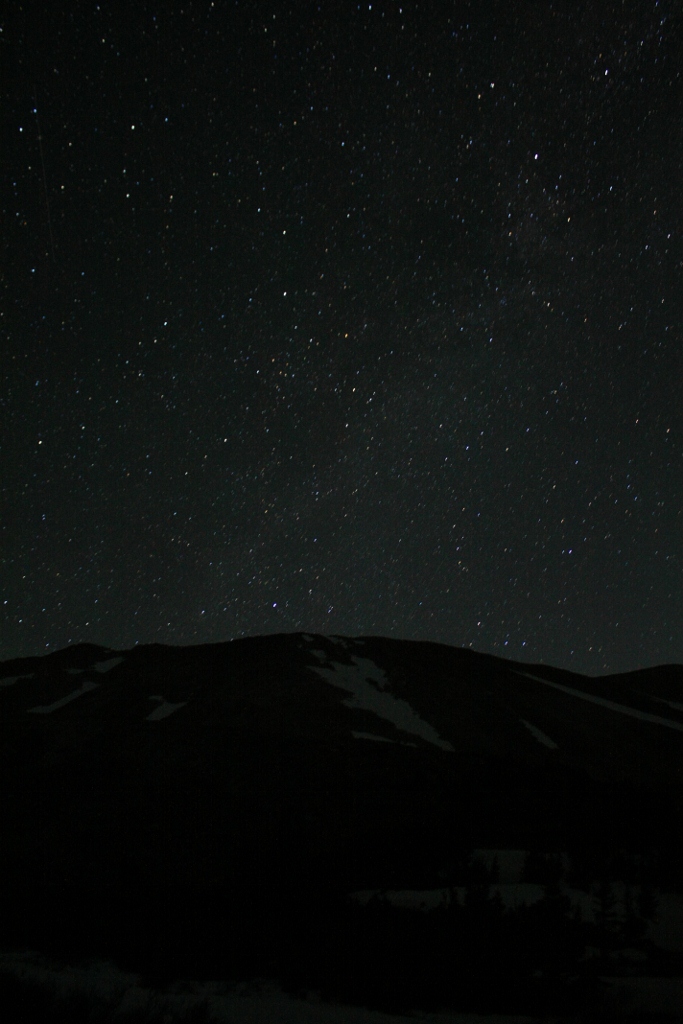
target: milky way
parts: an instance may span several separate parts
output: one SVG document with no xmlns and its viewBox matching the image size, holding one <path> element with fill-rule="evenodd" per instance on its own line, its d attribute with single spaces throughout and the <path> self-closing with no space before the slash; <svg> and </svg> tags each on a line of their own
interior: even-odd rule
<svg viewBox="0 0 683 1024">
<path fill-rule="evenodd" d="M 3 190 L 2 369 L 2 657 L 41 653 L 84 639 L 120 649 L 147 642 L 187 644 L 293 630 L 437 640 L 517 659 L 600 673 L 683 659 L 681 427 L 683 84 L 680 71 L 683 19 L 679 2 L 511 4 L 374 4 L 135 4 L 124 2 L 31 17 L 19 8 L 3 24 L 7 96 L 2 131 L 9 186 Z"/>
</svg>

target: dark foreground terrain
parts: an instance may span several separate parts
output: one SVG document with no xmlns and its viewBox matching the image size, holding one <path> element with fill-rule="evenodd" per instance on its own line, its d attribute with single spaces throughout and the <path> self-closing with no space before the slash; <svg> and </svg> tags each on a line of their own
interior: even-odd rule
<svg viewBox="0 0 683 1024">
<path fill-rule="evenodd" d="M 604 979 L 659 979 L 670 995 L 633 999 L 620 1019 L 677 1019 L 675 978 L 683 977 L 683 767 L 683 669 L 673 665 L 598 680 L 430 643 L 292 634 L 190 648 L 147 646 L 120 653 L 88 645 L 0 665 L 0 948 L 0 995 L 6 1006 L 23 1006 L 24 1018 L 56 995 L 34 972 L 7 966 L 19 950 L 32 950 L 63 966 L 101 959 L 156 987 L 211 980 L 234 986 L 256 978 L 272 979 L 289 997 L 310 997 L 392 1013 L 456 1011 L 607 1016 Z M 51 1005 L 51 1018 L 106 1020 L 105 1006 L 89 1007 Z M 185 1008 L 177 1020 L 209 1020 L 209 1003 Z M 150 1006 L 125 1011 L 154 1017 Z"/>
</svg>

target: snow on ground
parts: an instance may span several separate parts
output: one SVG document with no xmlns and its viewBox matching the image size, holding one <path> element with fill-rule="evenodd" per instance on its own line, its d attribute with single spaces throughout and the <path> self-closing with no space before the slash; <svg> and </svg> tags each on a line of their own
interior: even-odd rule
<svg viewBox="0 0 683 1024">
<path fill-rule="evenodd" d="M 683 732 L 683 723 L 656 715 L 640 711 L 636 709 L 557 683 L 520 670 L 513 670 L 518 674 L 556 689 L 587 701 L 610 709 L 646 722 L 657 724 Z"/>
<path fill-rule="evenodd" d="M 217 1024 L 343 1024 L 457 1024 L 541 1024 L 537 1018 L 520 1015 L 484 1015 L 473 1013 L 416 1013 L 409 1016 L 391 1014 L 358 1007 L 324 1003 L 312 992 L 307 999 L 297 999 L 284 994 L 275 982 L 260 981 L 229 986 L 218 983 L 181 983 L 160 992 L 143 987 L 136 975 L 122 973 L 112 962 L 96 962 L 74 966 L 59 966 L 38 954 L 30 952 L 0 953 L 0 972 L 8 972 L 44 986 L 60 995 L 83 992 L 123 1012 L 137 1010 L 150 1014 L 150 1018 L 171 1020 L 197 1006 L 206 1006 Z"/>
<path fill-rule="evenodd" d="M 468 889 L 462 885 L 457 887 L 423 890 L 360 890 L 351 894 L 351 898 L 365 906 L 373 896 L 382 896 L 393 906 L 404 909 L 423 910 L 430 910 L 442 905 L 449 905 L 453 899 L 463 906 Z M 544 887 L 538 884 L 517 882 L 510 884 L 493 884 L 489 886 L 489 894 L 499 893 L 505 908 L 515 908 L 521 905 L 531 905 L 541 900 L 544 894 Z"/>
<path fill-rule="evenodd" d="M 602 981 L 608 982 L 622 1005 L 630 1012 L 645 1011 L 650 1014 L 662 1013 L 666 1014 L 681 1013 L 683 1006 L 683 978 L 653 977 L 602 977 Z"/>
<path fill-rule="evenodd" d="M 388 683 L 385 673 L 370 659 L 351 657 L 352 665 L 328 661 L 324 652 L 314 650 L 310 653 L 327 664 L 310 668 L 328 682 L 354 695 L 343 702 L 346 706 L 370 711 L 393 724 L 399 730 L 419 736 L 423 739 L 444 750 L 453 751 L 453 747 L 449 742 L 442 739 L 433 727 L 418 716 L 407 701 L 395 697 L 388 692 L 383 692 Z"/>
<path fill-rule="evenodd" d="M 496 862 L 498 873 L 498 882 L 503 883 L 513 883 L 521 881 L 528 854 L 527 850 L 505 849 L 474 849 L 471 854 L 473 862 L 484 864 L 490 871 Z M 562 863 L 565 870 L 569 868 L 569 859 L 567 855 L 562 854 Z"/>
<path fill-rule="evenodd" d="M 205 1007 L 215 1024 L 367 1024 L 538 1024 L 550 1019 L 519 1015 L 444 1012 L 398 1015 L 352 1006 L 322 1002 L 314 991 L 305 998 L 295 998 L 283 993 L 277 983 L 261 979 L 237 984 L 181 982 L 162 990 L 145 987 L 137 975 L 120 971 L 111 961 L 98 961 L 62 966 L 35 951 L 0 952 L 0 973 L 8 973 L 40 986 L 61 997 L 78 992 L 88 995 L 96 1006 L 102 1000 L 109 1009 L 125 1012 L 137 1011 L 151 1019 L 173 1020 L 196 1007 Z M 683 1005 L 683 978 L 649 977 L 603 977 L 610 991 L 619 1001 L 615 1004 L 626 1012 L 641 1010 L 651 1013 L 678 1013 Z"/>
<path fill-rule="evenodd" d="M 381 896 L 394 906 L 405 909 L 428 910 L 444 905 L 449 905 L 454 898 L 462 906 L 468 889 L 463 885 L 450 888 L 440 888 L 424 890 L 383 890 L 373 889 L 361 890 L 351 893 L 351 898 L 365 906 L 373 896 Z M 683 952 L 683 896 L 676 893 L 662 892 L 656 889 L 657 911 L 654 919 L 648 926 L 647 937 L 659 947 L 668 951 Z M 489 895 L 498 894 L 505 909 L 514 909 L 523 905 L 530 906 L 540 901 L 545 896 L 545 888 L 542 884 L 516 881 L 489 884 Z M 588 891 L 560 884 L 560 891 L 570 899 L 573 908 L 578 908 L 582 919 L 588 922 L 595 922 L 600 900 L 599 886 L 596 881 Z M 623 920 L 626 915 L 629 897 L 640 897 L 640 886 L 631 886 L 616 880 L 609 886 L 615 902 L 615 913 Z"/>
</svg>

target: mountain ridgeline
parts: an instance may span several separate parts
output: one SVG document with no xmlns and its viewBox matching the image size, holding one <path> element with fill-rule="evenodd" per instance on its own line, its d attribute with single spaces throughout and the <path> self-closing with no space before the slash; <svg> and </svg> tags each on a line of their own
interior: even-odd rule
<svg viewBox="0 0 683 1024">
<path fill-rule="evenodd" d="M 394 1010 L 443 1008 L 522 1012 L 583 999 L 599 974 L 683 974 L 683 836 L 683 667 L 667 666 L 594 679 L 543 665 L 528 665 L 430 642 L 289 633 L 194 647 L 140 646 L 124 653 L 82 643 L 47 656 L 0 663 L 0 878 L 0 947 L 29 948 L 65 957 L 103 956 L 155 979 L 275 977 L 289 992 L 319 991 L 323 997 Z"/>
</svg>

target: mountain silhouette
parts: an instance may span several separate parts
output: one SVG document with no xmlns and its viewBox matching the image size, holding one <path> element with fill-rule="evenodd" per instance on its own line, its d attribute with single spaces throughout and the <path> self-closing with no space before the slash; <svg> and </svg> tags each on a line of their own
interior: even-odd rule
<svg viewBox="0 0 683 1024">
<path fill-rule="evenodd" d="M 333 996 L 388 1008 L 528 1004 L 529 994 L 589 974 L 590 950 L 601 965 L 635 949 L 648 972 L 680 973 L 683 942 L 666 949 L 652 940 L 657 899 L 669 899 L 668 928 L 675 933 L 681 877 L 683 781 L 683 668 L 671 665 L 594 679 L 544 665 L 523 664 L 436 643 L 296 633 L 191 647 L 148 645 L 120 652 L 84 643 L 44 656 L 0 663 L 1 762 L 0 813 L 0 944 L 5 949 L 29 948 L 66 956 L 99 955 L 155 978 L 273 976 L 296 992 L 313 987 Z M 603 909 L 581 920 L 579 891 Z M 430 912 L 405 910 L 411 900 L 434 907 Z"/>
</svg>

